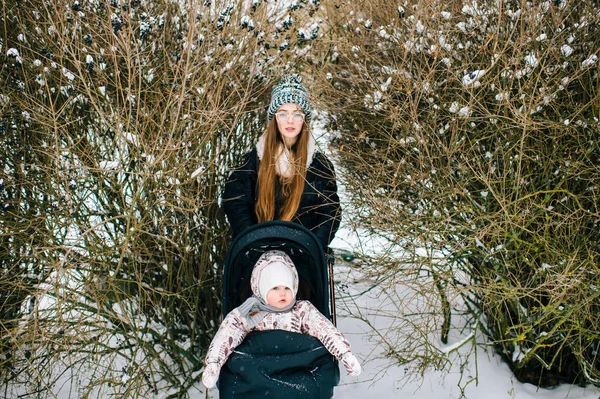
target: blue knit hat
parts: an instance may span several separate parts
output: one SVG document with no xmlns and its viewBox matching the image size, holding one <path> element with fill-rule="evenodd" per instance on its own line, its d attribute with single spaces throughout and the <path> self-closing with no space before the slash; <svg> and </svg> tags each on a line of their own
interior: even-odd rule
<svg viewBox="0 0 600 399">
<path fill-rule="evenodd" d="M 302 78 L 297 74 L 291 74 L 282 78 L 281 82 L 273 88 L 271 102 L 268 111 L 268 119 L 271 120 L 279 108 L 283 105 L 289 103 L 297 104 L 302 110 L 305 115 L 305 119 L 309 121 L 311 117 L 311 110 L 308 93 L 306 89 L 302 84 Z"/>
</svg>

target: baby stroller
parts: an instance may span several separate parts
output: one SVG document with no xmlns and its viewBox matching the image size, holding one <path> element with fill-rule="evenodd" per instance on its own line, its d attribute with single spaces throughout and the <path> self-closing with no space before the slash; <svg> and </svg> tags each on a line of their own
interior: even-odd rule
<svg viewBox="0 0 600 399">
<path fill-rule="evenodd" d="M 308 335 L 279 330 L 251 332 L 231 355 L 221 370 L 218 387 L 221 399 L 283 398 L 288 399 L 330 399 L 333 395 L 333 389 L 340 381 L 338 362 L 317 339 Z M 308 229 L 298 224 L 281 221 L 273 221 L 252 226 L 236 237 L 230 247 L 224 264 L 223 285 L 223 314 L 227 314 L 242 303 L 251 295 L 250 278 L 254 266 L 261 254 L 268 250 L 278 249 L 286 252 L 295 264 L 299 275 L 298 299 L 309 300 L 324 315 L 332 321 L 332 305 L 328 266 L 322 247 L 315 235 Z"/>
</svg>

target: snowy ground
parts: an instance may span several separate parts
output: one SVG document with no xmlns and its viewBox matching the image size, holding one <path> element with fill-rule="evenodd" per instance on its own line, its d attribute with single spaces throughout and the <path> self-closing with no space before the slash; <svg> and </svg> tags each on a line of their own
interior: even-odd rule
<svg viewBox="0 0 600 399">
<path fill-rule="evenodd" d="M 352 301 L 337 300 L 338 314 L 338 326 L 348 337 L 357 355 L 364 363 L 363 374 L 356 378 L 348 376 L 343 370 L 341 385 L 335 389 L 335 397 L 344 399 L 365 398 L 371 397 L 379 399 L 406 398 L 433 399 L 448 398 L 460 398 L 461 394 L 458 384 L 460 377 L 459 370 L 455 366 L 448 375 L 433 371 L 427 372 L 422 380 L 405 375 L 403 367 L 389 366 L 385 360 L 376 360 L 378 352 L 376 342 L 370 327 L 363 322 L 347 316 L 342 317 L 353 311 L 347 307 L 358 306 L 364 309 L 380 309 L 386 304 L 386 293 L 374 289 L 356 298 Z M 499 357 L 480 348 L 477 354 L 478 385 L 473 383 L 466 387 L 465 394 L 467 399 L 504 399 L 508 398 L 525 399 L 563 399 L 600 398 L 600 389 L 592 386 L 585 388 L 568 385 L 563 385 L 551 390 L 537 388 L 530 384 L 523 384 L 514 379 L 508 367 Z M 371 323 L 378 329 L 385 330 L 387 321 L 373 312 L 368 317 Z M 471 374 L 475 373 L 475 360 L 473 355 L 469 363 Z M 364 288 L 359 285 L 351 286 L 351 292 L 359 292 Z M 386 370 L 382 375 L 382 369 Z"/>
<path fill-rule="evenodd" d="M 421 379 L 405 374 L 404 368 L 392 365 L 387 361 L 378 359 L 377 341 L 371 328 L 365 323 L 350 316 L 357 313 L 352 307 L 359 307 L 372 325 L 378 330 L 385 331 L 389 324 L 389 319 L 381 316 L 378 312 L 386 307 L 390 299 L 386 292 L 378 288 L 367 290 L 373 286 L 368 282 L 351 283 L 357 280 L 357 270 L 338 264 L 335 271 L 337 287 L 336 299 L 338 318 L 338 326 L 343 333 L 347 335 L 358 358 L 363 361 L 363 373 L 358 377 L 350 377 L 342 370 L 342 380 L 340 386 L 335 389 L 335 397 L 343 399 L 366 398 L 371 397 L 379 399 L 406 398 L 433 399 L 460 398 L 462 393 L 459 388 L 460 374 L 457 366 L 453 366 L 449 373 L 430 371 Z M 469 358 L 469 377 L 477 373 L 478 383 L 470 383 L 464 392 L 467 399 L 504 399 L 508 398 L 523 399 L 584 399 L 600 399 L 600 389 L 593 386 L 584 388 L 565 384 L 553 389 L 539 389 L 533 385 L 521 383 L 514 378 L 506 363 L 491 352 L 479 347 L 476 360 L 474 355 Z M 350 250 L 355 244 L 354 232 L 342 229 L 338 233 L 331 247 Z M 353 300 L 344 300 L 350 296 Z"/>
</svg>

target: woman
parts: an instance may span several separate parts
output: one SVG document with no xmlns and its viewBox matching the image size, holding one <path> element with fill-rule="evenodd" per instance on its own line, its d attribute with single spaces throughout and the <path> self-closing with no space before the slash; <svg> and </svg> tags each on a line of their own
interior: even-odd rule
<svg viewBox="0 0 600 399">
<path fill-rule="evenodd" d="M 284 220 L 298 223 L 310 229 L 319 239 L 325 251 L 333 238 L 340 224 L 341 213 L 334 170 L 332 164 L 323 153 L 317 151 L 315 141 L 311 134 L 309 126 L 311 111 L 308 94 L 299 75 L 289 75 L 273 88 L 271 101 L 268 111 L 268 125 L 266 131 L 259 139 L 255 148 L 245 155 L 244 163 L 232 172 L 226 183 L 223 198 L 223 206 L 235 237 L 245 229 L 257 223 L 273 220 Z"/>
</svg>

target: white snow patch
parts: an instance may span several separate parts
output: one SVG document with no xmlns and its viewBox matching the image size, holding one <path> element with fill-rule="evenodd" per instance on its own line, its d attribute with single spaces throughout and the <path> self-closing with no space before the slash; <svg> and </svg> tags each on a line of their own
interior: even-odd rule
<svg viewBox="0 0 600 399">
<path fill-rule="evenodd" d="M 421 34 L 425 31 L 425 27 L 421 21 L 419 21 L 421 20 L 417 21 L 415 28 L 416 28 L 417 33 Z"/>
<path fill-rule="evenodd" d="M 516 363 L 520 362 L 530 350 L 529 348 L 524 348 L 526 349 L 521 348 L 520 345 L 516 344 L 515 347 L 512 357 L 512 361 Z"/>
<path fill-rule="evenodd" d="M 146 81 L 149 83 L 153 81 L 154 77 L 154 70 L 155 69 L 151 68 L 146 72 L 145 77 Z"/>
<path fill-rule="evenodd" d="M 391 77 L 387 77 L 389 78 L 385 81 L 387 82 L 382 83 L 380 86 L 381 91 L 386 92 L 388 88 L 392 81 L 392 79 Z"/>
<path fill-rule="evenodd" d="M 19 51 L 15 48 L 10 48 L 7 52 L 7 57 L 11 57 L 15 58 L 16 62 L 21 63 L 22 63 L 22 59 L 20 56 Z"/>
<path fill-rule="evenodd" d="M 463 85 L 467 87 L 468 87 L 479 81 L 480 78 L 485 75 L 486 70 L 476 70 L 474 71 L 469 73 L 463 76 L 462 81 Z"/>
<path fill-rule="evenodd" d="M 459 109 L 461 110 L 458 111 L 458 115 L 462 117 L 469 117 L 471 114 L 471 110 L 469 106 L 465 106 Z"/>
<path fill-rule="evenodd" d="M 509 96 L 508 92 L 502 92 L 504 93 L 499 93 L 495 95 L 495 99 L 498 101 L 508 100 Z"/>
<path fill-rule="evenodd" d="M 135 134 L 127 132 L 126 132 L 123 134 L 126 140 L 132 144 L 137 146 L 139 142 L 138 139 L 138 138 Z"/>
<path fill-rule="evenodd" d="M 544 1 L 544 2 L 540 4 L 540 8 L 544 13 L 548 11 L 551 5 L 551 2 L 549 1 Z"/>
<path fill-rule="evenodd" d="M 119 162 L 115 161 L 101 161 L 99 165 L 100 169 L 107 170 L 113 170 L 118 168 L 119 166 Z"/>
<path fill-rule="evenodd" d="M 190 177 L 193 179 L 195 178 L 205 171 L 206 168 L 203 166 L 201 166 L 198 168 L 193 172 L 192 173 Z"/>
<path fill-rule="evenodd" d="M 570 46 L 566 44 L 560 47 L 562 48 L 560 49 L 561 53 L 564 57 L 568 57 L 573 53 L 574 49 Z"/>
<path fill-rule="evenodd" d="M 472 16 L 476 16 L 477 14 L 477 6 L 476 2 L 472 2 L 471 4 L 467 4 L 463 6 L 462 11 L 462 13 L 468 15 Z"/>
<path fill-rule="evenodd" d="M 64 67 L 63 66 L 62 71 L 63 75 L 68 79 L 72 81 L 75 79 L 75 75 L 66 68 Z"/>
<path fill-rule="evenodd" d="M 594 54 L 582 62 L 582 68 L 587 68 L 591 66 L 597 62 L 598 57 Z"/>
<path fill-rule="evenodd" d="M 524 59 L 527 65 L 528 65 L 532 68 L 535 68 L 539 63 L 539 61 L 534 52 L 524 57 Z"/>
</svg>

